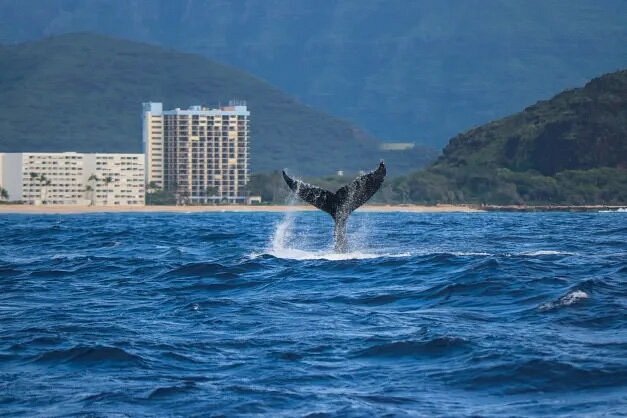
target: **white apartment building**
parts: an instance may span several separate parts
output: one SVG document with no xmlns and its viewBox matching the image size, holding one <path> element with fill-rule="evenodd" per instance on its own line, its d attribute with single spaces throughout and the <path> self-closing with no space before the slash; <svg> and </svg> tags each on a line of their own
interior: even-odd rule
<svg viewBox="0 0 627 418">
<path fill-rule="evenodd" d="M 92 195 L 88 197 L 90 204 L 99 206 L 122 205 L 145 205 L 145 158 L 143 154 L 96 153 L 98 154 L 83 154 L 86 156 L 85 163 L 86 189 L 91 186 Z"/>
<path fill-rule="evenodd" d="M 0 186 L 8 191 L 10 200 L 20 200 L 30 204 L 122 206 L 133 205 L 144 205 L 145 191 L 144 183 L 145 175 L 144 171 L 145 161 L 143 154 L 111 154 L 66 152 L 62 153 L 0 153 Z"/>
<path fill-rule="evenodd" d="M 249 180 L 249 112 L 245 104 L 232 102 L 227 106 L 213 109 L 199 106 L 192 106 L 185 110 L 178 109 L 164 111 L 162 103 L 143 103 L 143 141 L 146 160 L 146 184 L 153 183 L 176 196 L 178 203 L 198 204 L 223 201 L 231 203 L 244 203 L 246 199 L 245 187 Z"/>
</svg>

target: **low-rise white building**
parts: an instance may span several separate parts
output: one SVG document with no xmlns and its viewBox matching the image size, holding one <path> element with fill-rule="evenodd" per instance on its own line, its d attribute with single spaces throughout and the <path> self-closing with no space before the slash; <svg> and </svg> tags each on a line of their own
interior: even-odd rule
<svg viewBox="0 0 627 418">
<path fill-rule="evenodd" d="M 76 205 L 97 205 L 101 206 L 118 205 L 122 206 L 133 205 L 144 205 L 145 194 L 144 179 L 144 154 L 111 154 L 66 152 L 62 153 L 0 153 L 0 186 L 7 190 L 10 200 L 19 200 L 31 204 Z"/>
<path fill-rule="evenodd" d="M 119 205 L 145 205 L 145 163 L 144 154 L 98 154 L 85 154 L 85 167 L 84 172 L 87 177 L 86 184 L 92 188 L 93 194 L 89 198 L 91 204 L 100 206 Z"/>
</svg>

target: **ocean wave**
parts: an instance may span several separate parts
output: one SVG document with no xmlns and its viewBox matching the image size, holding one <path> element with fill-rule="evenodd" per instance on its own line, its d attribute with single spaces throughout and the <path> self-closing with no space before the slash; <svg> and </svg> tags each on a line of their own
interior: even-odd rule
<svg viewBox="0 0 627 418">
<path fill-rule="evenodd" d="M 192 391 L 196 389 L 196 385 L 192 382 L 186 382 L 181 385 L 165 386 L 159 387 L 151 391 L 147 398 L 151 400 L 157 399 L 174 396 Z"/>
<path fill-rule="evenodd" d="M 171 269 L 162 275 L 162 277 L 205 277 L 210 276 L 230 279 L 239 277 L 242 270 L 236 266 L 228 266 L 217 263 L 191 263 Z"/>
<path fill-rule="evenodd" d="M 339 253 L 331 251 L 310 251 L 295 249 L 281 249 L 279 250 L 270 250 L 264 255 L 269 255 L 276 258 L 294 260 L 316 260 L 337 261 L 358 260 L 362 260 L 382 258 L 407 257 L 411 256 L 411 253 L 407 252 L 393 253 L 381 253 L 381 254 L 358 251 L 354 251 L 346 253 Z"/>
<path fill-rule="evenodd" d="M 337 302 L 352 305 L 358 305 L 373 306 L 390 304 L 408 298 L 414 298 L 417 296 L 415 292 L 400 291 L 396 293 L 370 294 L 354 296 L 340 296 L 330 299 L 331 302 Z"/>
<path fill-rule="evenodd" d="M 0 268 L 0 278 L 6 277 L 7 278 L 14 278 L 19 276 L 24 273 L 22 272 L 24 271 L 8 267 L 3 267 L 5 268 Z"/>
<path fill-rule="evenodd" d="M 200 238 L 204 241 L 210 242 L 215 241 L 231 239 L 236 239 L 243 236 L 243 234 L 241 233 L 213 232 L 215 233 L 208 233 L 200 236 Z"/>
<path fill-rule="evenodd" d="M 413 252 L 413 255 L 422 257 L 429 256 L 457 257 L 478 257 L 493 256 L 494 254 L 489 252 L 481 251 L 465 251 L 445 250 L 437 248 L 439 249 L 423 249 Z"/>
<path fill-rule="evenodd" d="M 356 357 L 404 357 L 446 355 L 463 350 L 469 349 L 470 343 L 463 338 L 446 336 L 442 336 L 423 341 L 409 340 L 377 344 L 357 352 Z"/>
<path fill-rule="evenodd" d="M 142 357 L 128 352 L 120 348 L 114 347 L 96 345 L 98 346 L 77 346 L 64 350 L 53 350 L 45 352 L 35 357 L 34 361 L 56 364 L 70 363 L 79 364 L 108 365 L 114 364 L 125 365 L 142 365 L 145 363 Z"/>
<path fill-rule="evenodd" d="M 462 257 L 471 256 L 469 257 L 478 256 L 492 256 L 493 254 L 487 252 L 483 252 L 463 251 L 454 251 L 449 254 L 451 254 L 455 256 Z"/>
<path fill-rule="evenodd" d="M 518 394 L 539 392 L 559 392 L 589 388 L 596 388 L 609 387 L 626 383 L 627 373 L 617 365 L 609 367 L 597 368 L 556 359 L 527 359 L 521 358 L 514 361 L 497 363 L 487 367 L 470 367 L 464 370 L 464 373 L 442 373 L 441 377 L 461 382 L 466 389 L 489 388 L 495 393 Z"/>
<path fill-rule="evenodd" d="M 165 289 L 167 292 L 178 293 L 209 292 L 209 293 L 226 291 L 240 289 L 253 288 L 265 284 L 265 281 L 261 280 L 246 280 L 233 278 L 221 279 L 207 279 L 187 284 L 178 284 L 169 286 Z"/>
<path fill-rule="evenodd" d="M 88 405 L 106 403 L 113 403 L 117 402 L 124 403 L 129 403 L 133 402 L 133 397 L 129 395 L 128 391 L 122 390 L 117 390 L 115 391 L 105 391 L 94 393 L 89 393 L 81 398 L 81 403 Z M 92 411 L 88 409 L 82 408 L 79 413 L 73 414 L 79 416 L 89 416 L 98 417 L 103 415 L 101 410 L 96 409 Z M 118 415 L 125 418 L 130 415 L 122 414 L 112 415 L 107 413 L 106 416 L 117 417 Z"/>
<path fill-rule="evenodd" d="M 39 270 L 31 271 L 29 274 L 30 277 L 47 278 L 53 278 L 66 276 L 71 274 L 75 272 L 75 270 L 63 270 L 48 269 L 44 270 Z"/>
<path fill-rule="evenodd" d="M 565 251 L 551 250 L 536 250 L 534 251 L 523 252 L 519 254 L 523 256 L 534 257 L 541 256 L 562 255 L 575 255 L 575 253 Z"/>
</svg>

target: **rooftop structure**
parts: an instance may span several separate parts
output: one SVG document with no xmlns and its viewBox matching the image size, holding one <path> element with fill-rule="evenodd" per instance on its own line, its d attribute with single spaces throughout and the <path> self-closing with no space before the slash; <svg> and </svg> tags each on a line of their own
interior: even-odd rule
<svg viewBox="0 0 627 418">
<path fill-rule="evenodd" d="M 382 143 L 379 148 L 384 151 L 403 151 L 412 149 L 415 147 L 415 143 L 390 142 L 386 143 Z"/>
</svg>

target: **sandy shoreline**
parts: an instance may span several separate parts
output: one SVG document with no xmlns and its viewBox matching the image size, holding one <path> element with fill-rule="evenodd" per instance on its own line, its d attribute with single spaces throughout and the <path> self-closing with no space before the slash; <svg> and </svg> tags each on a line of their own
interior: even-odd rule
<svg viewBox="0 0 627 418">
<path fill-rule="evenodd" d="M 92 206 L 59 206 L 7 205 L 0 205 L 0 213 L 37 214 L 69 214 L 92 213 L 159 213 L 165 212 L 178 213 L 199 213 L 222 212 L 278 212 L 301 211 L 315 211 L 314 207 L 306 205 L 269 205 L 265 206 L 231 205 L 209 206 L 110 206 L 106 207 Z M 427 213 L 454 212 L 482 212 L 478 209 L 470 206 L 444 205 L 431 206 L 411 205 L 366 205 L 357 210 L 363 212 L 404 212 Z"/>
<path fill-rule="evenodd" d="M 0 214 L 71 214 L 94 213 L 210 213 L 233 212 L 277 212 L 316 211 L 315 207 L 308 205 L 253 205 L 185 206 L 79 206 L 47 205 L 43 206 L 2 204 L 0 208 Z M 474 205 L 457 205 L 441 204 L 432 206 L 422 205 L 366 205 L 359 208 L 357 212 L 395 212 L 418 213 L 493 212 L 582 212 L 615 211 L 623 206 L 592 205 L 582 206 L 567 206 L 557 205 L 535 206 L 504 206 L 488 205 L 479 207 Z"/>
</svg>

